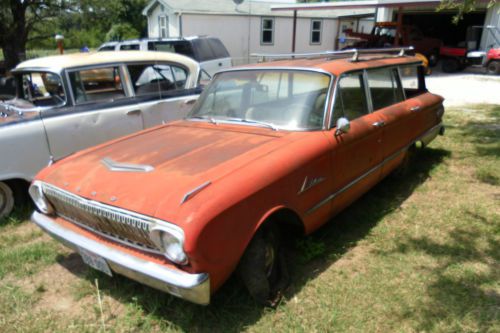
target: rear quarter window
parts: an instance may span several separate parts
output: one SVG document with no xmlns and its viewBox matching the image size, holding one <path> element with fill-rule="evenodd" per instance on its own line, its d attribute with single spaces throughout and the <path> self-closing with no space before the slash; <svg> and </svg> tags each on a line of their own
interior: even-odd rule
<svg viewBox="0 0 500 333">
<path fill-rule="evenodd" d="M 198 61 L 202 62 L 203 61 L 208 61 L 217 58 L 213 52 L 208 39 L 195 39 L 192 41 L 198 55 Z"/>
<path fill-rule="evenodd" d="M 210 40 L 209 38 L 209 43 L 212 50 L 212 52 L 216 58 L 227 58 L 230 56 L 227 50 L 223 44 L 220 40 L 215 38 L 211 38 Z"/>
<path fill-rule="evenodd" d="M 401 83 L 407 97 L 412 97 L 420 94 L 426 92 L 425 81 L 423 71 L 424 73 L 422 66 L 416 65 L 409 65 L 405 66 L 400 66 L 399 72 L 400 72 Z"/>
<path fill-rule="evenodd" d="M 184 55 L 191 58 L 196 60 L 191 43 L 187 41 L 159 41 L 155 42 L 148 42 L 148 50 L 152 51 L 169 52 Z"/>
<path fill-rule="evenodd" d="M 140 45 L 138 44 L 125 44 L 120 46 L 120 50 L 126 51 L 129 50 L 140 50 Z"/>
</svg>

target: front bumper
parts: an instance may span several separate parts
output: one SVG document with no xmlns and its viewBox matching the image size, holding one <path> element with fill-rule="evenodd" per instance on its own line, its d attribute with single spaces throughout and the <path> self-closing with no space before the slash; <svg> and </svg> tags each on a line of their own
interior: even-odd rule
<svg viewBox="0 0 500 333">
<path fill-rule="evenodd" d="M 38 212 L 34 212 L 31 218 L 32 221 L 54 238 L 70 248 L 76 251 L 83 249 L 93 253 L 105 259 L 112 271 L 149 286 L 163 291 L 192 302 L 204 305 L 209 304 L 210 300 L 210 284 L 209 275 L 205 273 L 195 274 L 191 274 L 149 261 L 119 250 L 115 248 L 89 238 L 82 235 L 61 225 L 51 218 Z"/>
</svg>

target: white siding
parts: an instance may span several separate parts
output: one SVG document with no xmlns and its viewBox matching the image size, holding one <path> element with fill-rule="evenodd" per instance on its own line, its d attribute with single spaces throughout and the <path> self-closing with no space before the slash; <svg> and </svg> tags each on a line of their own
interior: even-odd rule
<svg viewBox="0 0 500 333">
<path fill-rule="evenodd" d="M 496 5 L 488 9 L 487 12 L 484 25 L 490 25 L 495 26 L 500 29 L 500 3 L 497 3 Z M 481 49 L 487 49 L 491 44 L 495 45 L 496 43 L 490 32 L 484 31 L 482 36 L 481 43 Z M 497 32 L 497 38 L 500 38 L 499 34 Z"/>
<path fill-rule="evenodd" d="M 160 37 L 159 24 L 159 16 L 164 15 L 168 17 L 168 22 L 169 26 L 168 31 L 168 37 L 175 37 L 179 36 L 178 16 L 171 11 L 168 7 L 164 7 L 163 13 L 160 5 L 156 5 L 148 17 L 148 36 L 152 38 L 156 38 Z"/>
<path fill-rule="evenodd" d="M 274 17 L 275 22 L 274 31 L 274 43 L 271 45 L 261 45 L 261 16 L 252 16 L 249 20 L 249 16 L 223 15 L 206 15 L 184 14 L 182 18 L 183 32 L 183 36 L 202 35 L 206 35 L 220 38 L 233 58 L 235 64 L 240 64 L 248 62 L 248 57 L 249 53 L 291 53 L 292 43 L 293 18 L 289 17 Z M 310 45 L 311 22 L 311 18 L 298 18 L 297 23 L 297 29 L 296 52 L 309 52 L 327 50 L 332 50 L 334 46 L 334 42 L 337 24 L 335 19 L 323 19 L 322 42 L 320 45 Z"/>
</svg>

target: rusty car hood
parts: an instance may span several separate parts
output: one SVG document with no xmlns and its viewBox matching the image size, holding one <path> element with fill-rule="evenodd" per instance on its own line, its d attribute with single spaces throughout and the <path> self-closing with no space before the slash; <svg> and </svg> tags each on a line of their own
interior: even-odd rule
<svg viewBox="0 0 500 333">
<path fill-rule="evenodd" d="M 43 172 L 42 180 L 78 195 L 94 200 L 154 217 L 159 205 L 175 214 L 186 194 L 207 182 L 215 183 L 228 174 L 283 145 L 286 140 L 279 140 L 286 136 L 286 132 L 276 132 L 269 129 L 240 126 L 240 129 L 210 124 L 197 124 L 187 121 L 162 126 L 90 149 L 60 162 Z M 147 167 L 141 171 L 112 171 L 105 161 L 132 166 Z"/>
<path fill-rule="evenodd" d="M 38 118 L 40 113 L 37 108 L 34 109 L 32 104 L 20 99 L 14 99 L 0 103 L 0 127 L 2 126 L 15 124 L 21 122 L 29 121 Z"/>
</svg>

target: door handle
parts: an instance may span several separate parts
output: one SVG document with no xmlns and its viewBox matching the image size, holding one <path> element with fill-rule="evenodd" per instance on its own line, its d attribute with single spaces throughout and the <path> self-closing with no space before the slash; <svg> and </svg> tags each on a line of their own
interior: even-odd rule
<svg viewBox="0 0 500 333">
<path fill-rule="evenodd" d="M 141 110 L 139 109 L 135 110 L 131 110 L 126 113 L 126 115 L 130 116 L 135 115 L 139 115 L 141 114 Z"/>
<path fill-rule="evenodd" d="M 182 103 L 185 105 L 190 105 L 194 104 L 197 100 L 197 98 L 193 98 L 191 99 L 187 99 Z"/>
<path fill-rule="evenodd" d="M 420 111 L 420 106 L 414 106 L 410 108 L 411 113 L 412 112 L 416 112 Z"/>
<path fill-rule="evenodd" d="M 383 121 L 376 121 L 378 122 L 374 122 L 372 125 L 375 127 L 380 128 L 384 126 L 385 124 L 385 122 Z"/>
<path fill-rule="evenodd" d="M 220 68 L 222 65 L 222 63 L 217 64 L 219 65 Z"/>
</svg>

